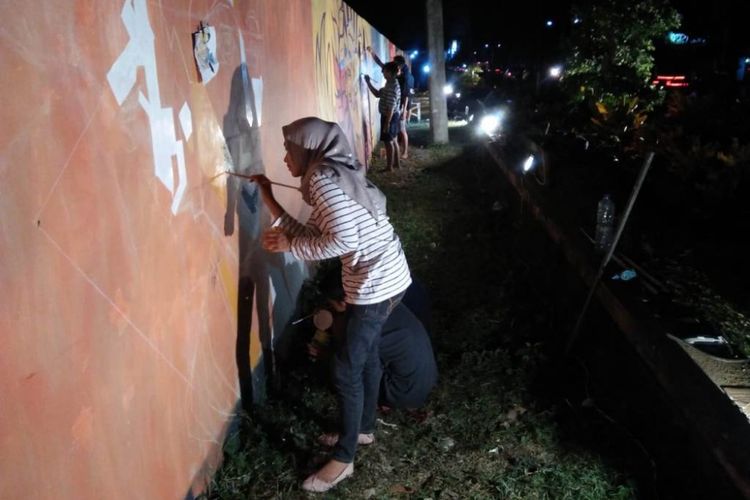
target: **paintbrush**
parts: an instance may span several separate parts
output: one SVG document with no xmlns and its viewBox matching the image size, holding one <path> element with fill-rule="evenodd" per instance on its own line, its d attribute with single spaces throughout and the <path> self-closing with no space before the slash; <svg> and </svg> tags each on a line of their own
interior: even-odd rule
<svg viewBox="0 0 750 500">
<path fill-rule="evenodd" d="M 242 174 L 232 172 L 227 170 L 223 173 L 230 175 L 250 180 L 250 181 L 255 182 L 255 180 L 250 176 Z M 300 191 L 302 190 L 298 187 L 294 186 L 273 181 L 269 180 L 270 184 Z"/>
</svg>

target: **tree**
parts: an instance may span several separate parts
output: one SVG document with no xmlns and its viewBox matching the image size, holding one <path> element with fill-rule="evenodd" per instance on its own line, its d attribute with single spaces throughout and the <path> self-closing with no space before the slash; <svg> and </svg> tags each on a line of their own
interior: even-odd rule
<svg viewBox="0 0 750 500">
<path fill-rule="evenodd" d="M 478 62 L 473 64 L 469 65 L 459 78 L 459 82 L 462 88 L 467 89 L 478 87 L 482 82 L 481 74 L 483 73 L 481 66 Z"/>
<path fill-rule="evenodd" d="M 626 0 L 597 0 L 583 9 L 577 9 L 576 18 L 582 21 L 574 26 L 570 41 L 570 54 L 566 64 L 565 83 L 573 102 L 578 105 L 585 105 L 586 111 L 596 124 L 615 130 L 642 125 L 648 112 L 663 99 L 663 94 L 649 87 L 654 64 L 654 40 L 666 36 L 667 32 L 680 26 L 680 17 L 676 10 L 663 0 L 642 0 L 634 2 Z"/>
</svg>

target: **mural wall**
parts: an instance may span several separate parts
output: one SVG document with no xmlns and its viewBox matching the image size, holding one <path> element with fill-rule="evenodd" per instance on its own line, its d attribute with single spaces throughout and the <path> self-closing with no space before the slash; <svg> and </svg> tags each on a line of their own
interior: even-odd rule
<svg viewBox="0 0 750 500">
<path fill-rule="evenodd" d="M 353 143 L 360 158 L 369 159 L 373 147 L 372 124 L 378 122 L 377 100 L 372 97 L 362 76 L 369 73 L 377 89 L 385 83 L 380 69 L 369 56 L 366 49 L 369 45 L 380 57 L 382 61 L 391 60 L 396 48 L 377 32 L 348 5 L 336 0 L 314 0 L 312 17 L 314 21 L 313 33 L 315 44 L 316 87 L 318 94 L 318 116 L 328 120 L 338 122 Z"/>
<path fill-rule="evenodd" d="M 309 114 L 340 122 L 364 163 L 378 134 L 376 101 L 367 95 L 361 73 L 383 78 L 364 50 L 369 44 L 386 61 L 396 49 L 339 0 L 202 0 L 163 2 L 152 0 L 69 0 L 38 5 L 34 2 L 0 3 L 0 69 L 6 89 L 0 118 L 0 436 L 0 498 L 184 498 L 200 490 L 220 458 L 220 446 L 239 404 L 263 398 L 264 379 L 279 369 L 277 349 L 295 315 L 296 297 L 307 268 L 287 255 L 270 255 L 259 247 L 258 236 L 271 222 L 253 185 L 223 172 L 264 173 L 276 181 L 294 183 L 283 164 L 282 125 Z M 306 209 L 295 190 L 278 190 L 277 197 L 292 215 L 305 216 Z"/>
</svg>

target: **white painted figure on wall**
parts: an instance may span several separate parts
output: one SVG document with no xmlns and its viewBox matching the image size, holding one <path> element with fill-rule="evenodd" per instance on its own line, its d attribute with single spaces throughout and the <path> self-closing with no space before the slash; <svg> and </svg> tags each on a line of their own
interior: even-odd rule
<svg viewBox="0 0 750 500">
<path fill-rule="evenodd" d="M 121 17 L 129 35 L 130 40 L 107 74 L 107 79 L 117 101 L 121 107 L 137 82 L 137 69 L 143 67 L 145 75 L 147 96 L 140 90 L 138 94 L 138 102 L 148 116 L 154 161 L 154 174 L 172 195 L 171 212 L 177 215 L 187 184 L 187 177 L 184 154 L 183 141 L 176 138 L 174 114 L 172 108 L 162 106 L 159 86 L 154 36 L 148 17 L 148 9 L 146 0 L 124 1 Z M 189 109 L 185 103 L 181 115 L 189 117 Z M 173 166 L 173 157 L 176 164 L 176 177 Z M 184 132 L 186 139 L 188 134 Z"/>
</svg>

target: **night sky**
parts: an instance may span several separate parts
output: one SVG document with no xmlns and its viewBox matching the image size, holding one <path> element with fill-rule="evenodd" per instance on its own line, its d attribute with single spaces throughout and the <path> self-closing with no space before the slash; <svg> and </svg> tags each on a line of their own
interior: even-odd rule
<svg viewBox="0 0 750 500">
<path fill-rule="evenodd" d="M 570 23 L 571 6 L 576 2 L 565 0 L 552 2 L 529 0 L 512 1 L 462 0 L 443 0 L 446 42 L 453 39 L 459 40 L 464 49 L 473 49 L 488 43 L 502 43 L 507 51 L 522 53 L 528 44 L 545 29 L 544 22 L 552 18 L 560 29 L 563 23 Z M 694 36 L 706 36 L 736 47 L 750 48 L 748 6 L 750 2 L 723 0 L 708 2 L 701 0 L 672 0 L 671 4 L 683 15 L 683 30 Z M 347 0 L 348 4 L 397 45 L 406 51 L 426 47 L 426 27 L 423 0 Z"/>
<path fill-rule="evenodd" d="M 555 7 L 548 7 L 548 2 L 531 1 L 517 2 L 495 2 L 491 4 L 485 0 L 443 0 L 444 18 L 446 40 L 457 39 L 468 46 L 472 46 L 490 42 L 522 42 L 527 32 L 543 24 L 548 16 L 566 17 L 571 2 L 563 1 L 555 2 Z M 424 2 L 420 0 L 352 0 L 346 2 L 385 35 L 405 50 L 426 47 L 426 29 Z"/>
</svg>

